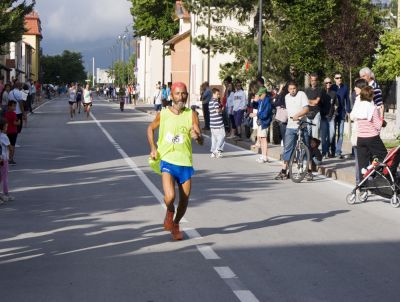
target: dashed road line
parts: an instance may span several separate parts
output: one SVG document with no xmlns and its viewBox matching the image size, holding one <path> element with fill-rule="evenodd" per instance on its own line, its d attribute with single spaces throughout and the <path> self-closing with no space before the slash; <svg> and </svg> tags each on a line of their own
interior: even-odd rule
<svg viewBox="0 0 400 302">
<path fill-rule="evenodd" d="M 210 246 L 206 245 L 197 245 L 196 247 L 206 260 L 214 260 L 221 259 Z"/>
</svg>

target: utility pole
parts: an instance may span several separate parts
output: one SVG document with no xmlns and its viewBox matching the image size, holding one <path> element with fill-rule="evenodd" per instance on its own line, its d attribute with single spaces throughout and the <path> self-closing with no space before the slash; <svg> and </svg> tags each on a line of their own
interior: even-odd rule
<svg viewBox="0 0 400 302">
<path fill-rule="evenodd" d="M 262 66 L 263 48 L 262 42 L 263 24 L 263 17 L 262 19 L 263 13 L 263 0 L 259 0 L 259 19 L 258 38 L 258 77 L 262 77 Z"/>
<path fill-rule="evenodd" d="M 95 85 L 95 59 L 93 56 L 92 61 L 92 69 L 93 75 L 92 73 L 93 84 L 93 88 Z"/>
<path fill-rule="evenodd" d="M 210 44 L 211 34 L 211 8 L 210 3 L 209 1 L 208 10 L 208 46 L 207 69 L 207 81 L 210 85 L 210 52 L 211 48 Z"/>
</svg>

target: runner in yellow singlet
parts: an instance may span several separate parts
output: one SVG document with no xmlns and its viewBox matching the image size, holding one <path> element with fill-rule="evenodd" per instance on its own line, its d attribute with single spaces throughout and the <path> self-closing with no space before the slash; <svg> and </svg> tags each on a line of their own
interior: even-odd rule
<svg viewBox="0 0 400 302">
<path fill-rule="evenodd" d="M 173 84 L 171 88 L 172 105 L 158 113 L 155 119 L 149 126 L 147 132 L 148 140 L 151 150 L 150 157 L 156 159 L 161 156 L 160 168 L 162 175 L 162 181 L 164 193 L 164 200 L 167 207 L 167 211 L 164 221 L 164 229 L 170 231 L 174 240 L 183 240 L 183 235 L 179 228 L 179 223 L 186 211 L 188 204 L 191 187 L 191 178 L 194 172 L 192 161 L 192 147 L 191 140 L 194 139 L 198 144 L 203 145 L 203 139 L 199 125 L 198 115 L 190 109 L 185 107 L 188 97 L 188 93 L 185 84 L 179 82 Z M 175 209 L 174 203 L 175 197 L 175 182 L 177 182 L 179 190 L 179 202 L 174 219 Z M 157 146 L 154 141 L 154 131 L 159 127 L 159 132 Z"/>
</svg>

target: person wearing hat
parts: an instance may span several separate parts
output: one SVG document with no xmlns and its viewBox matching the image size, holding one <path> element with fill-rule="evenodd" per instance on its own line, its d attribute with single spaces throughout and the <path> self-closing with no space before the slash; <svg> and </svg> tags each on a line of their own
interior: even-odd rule
<svg viewBox="0 0 400 302">
<path fill-rule="evenodd" d="M 188 204 L 191 188 L 191 178 L 194 173 L 192 158 L 192 139 L 202 146 L 203 138 L 199 125 L 199 121 L 197 113 L 186 107 L 188 96 L 186 85 L 180 82 L 172 84 L 171 91 L 171 95 L 173 104 L 160 112 L 158 112 L 153 122 L 148 126 L 147 133 L 148 141 L 151 149 L 150 158 L 154 160 L 160 159 L 160 168 L 164 193 L 164 199 L 167 209 L 164 221 L 164 229 L 171 232 L 173 240 L 183 240 L 183 234 L 180 230 L 179 223 L 186 211 Z M 174 203 L 175 197 L 175 181 L 178 185 L 179 191 L 179 202 L 174 219 L 175 209 Z M 154 140 L 154 131 L 159 128 L 157 145 Z"/>
</svg>

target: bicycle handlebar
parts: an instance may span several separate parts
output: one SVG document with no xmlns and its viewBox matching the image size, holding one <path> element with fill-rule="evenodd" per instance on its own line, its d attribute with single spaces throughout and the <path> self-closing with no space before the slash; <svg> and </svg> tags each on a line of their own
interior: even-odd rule
<svg viewBox="0 0 400 302">
<path fill-rule="evenodd" d="M 300 126 L 304 124 L 307 124 L 312 126 L 316 126 L 316 124 L 314 124 L 311 122 L 310 122 L 303 120 L 299 120 L 298 123 L 299 127 Z M 291 117 L 289 118 L 293 120 L 293 117 Z"/>
</svg>

